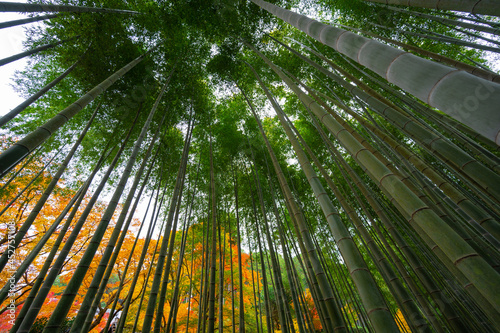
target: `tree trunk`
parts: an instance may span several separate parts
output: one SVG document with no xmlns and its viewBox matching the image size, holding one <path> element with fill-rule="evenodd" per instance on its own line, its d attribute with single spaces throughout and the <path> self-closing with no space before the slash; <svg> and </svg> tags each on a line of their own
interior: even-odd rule
<svg viewBox="0 0 500 333">
<path fill-rule="evenodd" d="M 94 119 L 99 109 L 100 105 L 95 110 L 93 114 L 77 140 L 63 162 L 60 166 L 49 184 L 45 189 L 42 195 L 33 208 L 21 227 L 18 231 L 14 240 L 13 244 L 9 245 L 9 247 L 17 248 L 48 199 L 68 165 L 84 138 Z M 8 259 L 7 252 L 5 252 L 0 259 L 0 271 L 2 271 L 6 264 Z M 20 273 L 18 268 L 18 273 Z"/>
<path fill-rule="evenodd" d="M 68 75 L 77 65 L 80 62 L 81 58 L 78 60 L 64 72 L 33 95 L 20 104 L 3 116 L 0 120 L 0 127 L 6 124 L 11 120 L 18 115 L 47 92 Z"/>
<path fill-rule="evenodd" d="M 6 28 L 33 22 L 36 22 L 49 19 L 55 18 L 59 15 L 55 14 L 51 14 L 49 15 L 44 15 L 23 19 L 15 20 L 11 21 L 3 22 L 0 23 L 0 29 Z"/>
<path fill-rule="evenodd" d="M 365 66 L 431 106 L 435 107 L 468 126 L 500 145 L 500 115 L 497 108 L 500 103 L 500 86 L 467 73 L 455 70 L 369 39 L 344 30 L 320 23 L 307 17 L 276 6 L 261 0 L 251 0 L 257 5 L 298 28 L 317 40 L 329 46 Z"/>
<path fill-rule="evenodd" d="M 435 9 L 440 10 L 448 10 L 466 12 L 476 14 L 482 14 L 487 15 L 500 16 L 500 8 L 495 0 L 468 0 L 454 1 L 446 0 L 448 1 L 436 0 L 366 0 L 364 1 L 386 4 L 406 6 Z"/>
<path fill-rule="evenodd" d="M 113 74 L 71 105 L 65 109 L 34 131 L 0 154 L 0 177 L 2 177 L 11 169 L 15 166 L 33 150 L 46 140 L 55 132 L 99 95 L 103 92 L 141 61 L 150 52 L 146 52 Z"/>
<path fill-rule="evenodd" d="M 66 39 L 56 42 L 48 44 L 29 50 L 22 52 L 12 56 L 1 59 L 0 60 L 0 66 L 2 66 L 17 60 L 21 59 L 30 55 L 35 54 L 42 51 L 53 48 L 59 45 L 72 40 L 77 39 L 80 37 L 78 36 Z"/>
<path fill-rule="evenodd" d="M 314 246 L 309 234 L 303 215 L 299 210 L 296 202 L 284 177 L 278 162 L 270 145 L 260 122 L 248 98 L 244 95 L 255 118 L 259 126 L 259 130 L 265 142 L 272 160 L 276 173 L 278 176 L 282 190 L 291 209 L 290 213 L 290 217 L 296 221 L 296 232 L 305 244 L 305 251 L 302 251 L 307 257 L 311 264 L 314 272 L 311 276 L 315 275 L 322 293 L 326 310 L 325 315 L 325 323 L 332 326 L 327 329 L 330 331 L 344 332 L 346 328 L 340 312 L 335 301 L 332 288 L 326 279 Z"/>
<path fill-rule="evenodd" d="M 500 275 L 482 258 L 450 227 L 401 182 L 399 178 L 391 172 L 370 152 L 316 102 L 299 88 L 271 62 L 259 53 L 261 57 L 283 80 L 298 97 L 304 103 L 310 107 L 313 112 L 345 148 L 359 161 L 360 165 L 369 170 L 372 177 L 397 203 L 401 212 L 411 217 L 411 223 L 422 229 L 435 243 L 439 245 L 446 255 L 492 305 L 495 309 L 500 309 L 500 296 L 491 294 L 490 290 L 500 287 Z"/>
<path fill-rule="evenodd" d="M 135 11 L 115 9 L 101 8 L 86 7 L 82 6 L 62 5 L 41 4 L 27 3 L 3 2 L 0 5 L 0 12 L 71 12 L 75 13 L 90 12 L 115 13 L 130 14 L 141 14 Z"/>
<path fill-rule="evenodd" d="M 70 251 L 81 229 L 92 209 L 118 161 L 118 160 L 126 145 L 138 118 L 140 109 L 139 110 L 123 142 L 91 198 L 82 214 L 81 214 L 72 231 L 65 243 L 50 271 L 43 282 L 43 284 L 40 289 L 27 312 L 26 316 L 20 326 L 18 332 L 27 333 L 31 328 L 52 286 L 65 262 L 66 258 Z"/>
<path fill-rule="evenodd" d="M 215 329 L 215 303 L 216 281 L 216 229 L 217 231 L 216 222 L 216 208 L 215 175 L 214 171 L 213 156 L 212 137 L 210 134 L 210 181 L 211 203 L 211 217 L 212 229 L 211 250 L 210 277 L 209 302 L 208 333 L 214 333 Z"/>
</svg>

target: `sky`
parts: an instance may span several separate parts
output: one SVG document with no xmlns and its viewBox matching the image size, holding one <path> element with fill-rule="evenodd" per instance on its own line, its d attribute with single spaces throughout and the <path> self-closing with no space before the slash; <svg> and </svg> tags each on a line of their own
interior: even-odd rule
<svg viewBox="0 0 500 333">
<path fill-rule="evenodd" d="M 14 91 L 11 86 L 14 80 L 12 80 L 15 70 L 20 70 L 24 68 L 26 64 L 26 59 L 21 59 L 0 67 L 0 115 L 3 115 L 19 104 L 23 101 Z M 16 54 L 23 51 L 24 32 L 25 28 L 40 23 L 33 23 L 19 26 L 0 29 L 0 59 Z M 26 14 L 10 13 L 0 13 L 0 22 L 15 20 L 28 17 Z M 27 2 L 24 0 L 19 0 L 15 2 Z"/>
</svg>

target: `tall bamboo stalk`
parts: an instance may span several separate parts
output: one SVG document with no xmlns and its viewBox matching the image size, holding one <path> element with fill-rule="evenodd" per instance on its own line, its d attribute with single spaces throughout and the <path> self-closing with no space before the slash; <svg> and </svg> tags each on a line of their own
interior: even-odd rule
<svg viewBox="0 0 500 333">
<path fill-rule="evenodd" d="M 66 258 L 78 236 L 79 233 L 98 198 L 118 161 L 126 145 L 138 118 L 141 108 L 139 108 L 134 120 L 123 142 L 97 187 L 83 212 L 74 226 L 70 235 L 67 239 L 55 262 L 54 262 L 39 291 L 33 301 L 23 321 L 20 325 L 18 332 L 28 332 L 33 324 L 51 288 L 66 260 Z"/>
<path fill-rule="evenodd" d="M 350 270 L 351 276 L 357 287 L 361 297 L 369 315 L 369 317 L 377 332 L 399 332 L 397 326 L 387 308 L 383 297 L 380 292 L 363 259 L 344 224 L 341 220 L 338 212 L 333 205 L 308 159 L 294 135 L 291 129 L 283 116 L 283 112 L 262 82 L 255 71 L 254 72 L 262 88 L 273 106 L 293 148 L 301 166 L 320 205 L 330 228 L 331 232 L 335 239 L 345 261 Z"/>
<path fill-rule="evenodd" d="M 480 292 L 496 309 L 500 309 L 500 296 L 493 295 L 488 291 L 494 289 L 497 284 L 500 289 L 500 275 L 464 241 L 461 237 L 405 186 L 397 176 L 391 172 L 370 152 L 316 102 L 306 94 L 274 64 L 254 48 L 249 45 L 280 77 L 302 102 L 309 106 L 313 112 L 329 130 L 359 162 L 363 166 L 370 171 L 371 176 L 378 182 L 380 187 L 389 193 L 398 205 L 400 210 L 410 217 L 410 223 L 422 229 L 444 252 L 449 259 L 471 282 Z"/>
<path fill-rule="evenodd" d="M 138 138 L 135 143 L 132 151 L 125 168 L 122 173 L 119 182 L 116 187 L 112 197 L 95 230 L 91 240 L 82 257 L 71 279 L 68 283 L 53 313 L 49 319 L 44 329 L 44 333 L 57 332 L 60 326 L 70 309 L 74 299 L 88 270 L 103 237 L 119 202 L 135 163 L 144 139 L 148 131 L 160 100 L 168 84 L 168 79 L 157 100 L 151 110 Z M 102 259 L 107 263 L 112 253 L 112 247 L 107 247 Z M 114 238 L 117 239 L 122 225 L 115 227 Z M 105 265 L 99 267 L 99 273 L 96 275 L 104 274 Z M 91 294 L 97 292 L 97 288 L 89 290 Z M 84 315 L 81 320 L 86 320 Z M 89 306 L 91 305 L 91 300 L 89 300 Z M 110 242 L 114 241 L 111 238 Z"/>
<path fill-rule="evenodd" d="M 430 105 L 437 108 L 480 133 L 500 145 L 500 114 L 496 111 L 500 101 L 500 86 L 479 78 L 473 75 L 441 65 L 347 31 L 324 24 L 261 0 L 251 0 L 255 4 L 305 32 L 312 37 L 365 66 Z"/>
<path fill-rule="evenodd" d="M 104 292 L 124 240 L 133 217 L 134 212 L 153 167 L 155 159 L 149 160 L 150 156 L 159 134 L 167 113 L 165 113 L 157 128 L 146 152 L 142 162 L 135 176 L 134 181 L 131 187 L 109 240 L 103 253 L 98 268 L 95 272 L 91 283 L 87 289 L 85 297 L 80 306 L 79 311 L 72 324 L 72 331 L 76 332 L 77 330 L 88 331 L 98 305 Z M 148 160 L 150 163 L 137 197 L 134 206 L 130 209 L 136 190 L 143 175 Z M 124 271 L 123 276 L 126 276 Z"/>
<path fill-rule="evenodd" d="M 0 2 L 0 12 L 72 12 L 76 13 L 85 12 L 94 12 L 111 13 L 134 14 L 140 14 L 135 11 L 115 9 L 86 7 L 82 6 L 62 5 L 42 4 L 28 3 L 2 2 Z"/>
<path fill-rule="evenodd" d="M 0 119 L 0 127 L 6 124 L 42 96 L 68 75 L 70 73 L 71 73 L 81 60 L 81 57 L 71 66 L 67 70 L 61 74 L 55 79 L 42 88 L 23 102 L 10 111 L 2 117 Z"/>
<path fill-rule="evenodd" d="M 496 5 L 495 1 L 473 0 L 463 0 L 458 2 L 454 1 L 449 1 L 431 0 L 427 1 L 417 0 L 366 0 L 364 1 L 386 4 L 407 6 L 443 10 L 448 10 L 465 12 L 477 14 L 500 16 L 500 8 Z"/>
<path fill-rule="evenodd" d="M 72 40 L 80 38 L 77 36 L 75 37 L 74 37 L 51 43 L 40 46 L 33 49 L 29 50 L 1 59 L 0 60 L 0 66 L 2 66 L 12 62 L 23 58 L 33 54 L 53 48 L 59 45 Z"/>
<path fill-rule="evenodd" d="M 208 333 L 213 333 L 215 330 L 215 304 L 216 282 L 216 223 L 216 215 L 217 211 L 215 186 L 215 178 L 213 158 L 212 136 L 210 132 L 210 151 L 209 149 L 210 157 L 210 182 L 211 204 L 211 222 L 212 226 L 211 245 L 210 262 L 211 260 L 210 273 L 210 288 L 208 293 L 209 299 Z"/>
<path fill-rule="evenodd" d="M 160 288 L 161 281 L 165 260 L 167 253 L 168 240 L 170 236 L 172 224 L 175 214 L 176 208 L 180 200 L 181 188 L 185 175 L 185 169 L 187 165 L 189 150 L 189 141 L 187 136 L 186 136 L 180 165 L 178 171 L 175 185 L 170 204 L 170 206 L 165 228 L 162 243 L 159 252 L 159 254 L 152 285 L 150 292 L 148 303 L 142 329 L 143 333 L 150 332 L 153 319 L 156 307 L 157 299 Z M 168 276 L 164 278 L 168 279 Z"/>
<path fill-rule="evenodd" d="M 325 313 L 325 323 L 329 326 L 328 330 L 331 332 L 345 332 L 346 328 L 340 312 L 335 301 L 333 292 L 331 286 L 325 277 L 324 273 L 316 253 L 316 249 L 311 239 L 303 216 L 300 211 L 280 168 L 278 161 L 266 136 L 259 119 L 250 101 L 241 89 L 240 89 L 244 95 L 251 110 L 258 124 L 262 136 L 271 157 L 274 168 L 279 180 L 281 188 L 286 198 L 287 203 L 290 207 L 290 216 L 296 223 L 296 232 L 302 240 L 305 246 L 303 253 L 311 264 L 313 270 L 311 275 L 315 275 L 319 285 L 322 295 L 321 299 L 324 299 Z"/>
<path fill-rule="evenodd" d="M 59 15 L 55 14 L 50 14 L 48 15 L 43 15 L 22 19 L 9 21 L 0 23 L 0 29 L 6 28 L 33 22 L 36 22 L 49 19 L 55 18 Z"/>
<path fill-rule="evenodd" d="M 20 243 L 45 204 L 63 174 L 76 151 L 79 147 L 99 110 L 100 103 L 96 108 L 90 119 L 87 123 L 85 127 L 62 163 L 59 167 L 56 173 L 49 184 L 45 189 L 42 195 L 35 205 L 27 218 L 17 232 L 13 242 L 9 244 L 9 248 L 13 247 L 15 249 Z M 7 252 L 5 252 L 0 259 L 0 272 L 5 266 L 8 259 Z"/>
<path fill-rule="evenodd" d="M 15 166 L 33 150 L 45 141 L 55 132 L 99 95 L 103 92 L 141 61 L 150 52 L 147 52 L 132 61 L 110 76 L 79 99 L 68 107 L 63 110 L 47 122 L 31 133 L 0 154 L 0 177 L 2 177 L 11 169 Z"/>
</svg>

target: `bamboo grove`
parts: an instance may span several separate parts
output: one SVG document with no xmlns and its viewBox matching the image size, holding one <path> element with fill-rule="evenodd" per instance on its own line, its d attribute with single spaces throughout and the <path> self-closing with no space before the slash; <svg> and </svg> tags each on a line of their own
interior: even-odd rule
<svg viewBox="0 0 500 333">
<path fill-rule="evenodd" d="M 266 332 L 301 333 L 324 332 L 500 332 L 500 75 L 489 67 L 500 54 L 500 4 L 497 0 L 427 1 L 324 0 L 310 1 L 219 0 L 167 1 L 80 1 L 23 3 L 0 2 L 0 11 L 26 13 L 26 18 L 0 23 L 0 32 L 28 23 L 26 51 L 0 60 L 0 66 L 8 66 L 23 58 L 28 60 L 26 68 L 15 75 L 16 89 L 26 100 L 1 117 L 0 190 L 0 331 L 5 332 Z"/>
</svg>

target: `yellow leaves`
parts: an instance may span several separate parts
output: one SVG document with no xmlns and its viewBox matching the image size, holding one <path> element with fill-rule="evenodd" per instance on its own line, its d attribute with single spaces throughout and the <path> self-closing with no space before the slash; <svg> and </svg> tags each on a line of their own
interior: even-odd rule
<svg viewBox="0 0 500 333">
<path fill-rule="evenodd" d="M 396 322 L 399 328 L 402 332 L 411 332 L 411 330 L 402 313 L 400 309 L 398 309 L 396 313 Z"/>
</svg>

